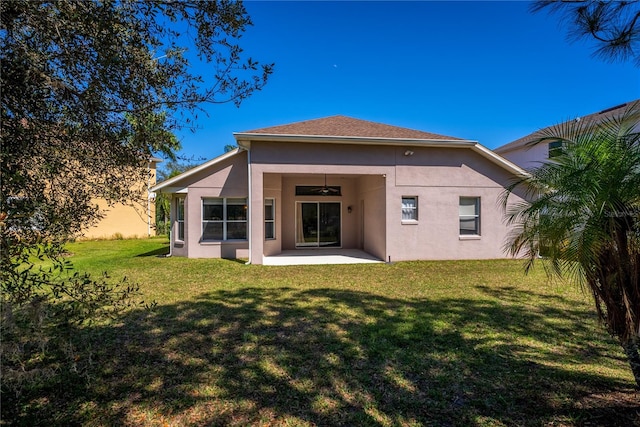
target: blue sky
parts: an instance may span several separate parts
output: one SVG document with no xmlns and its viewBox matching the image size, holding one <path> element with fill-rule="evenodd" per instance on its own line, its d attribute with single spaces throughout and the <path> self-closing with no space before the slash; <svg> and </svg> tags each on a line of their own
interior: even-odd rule
<svg viewBox="0 0 640 427">
<path fill-rule="evenodd" d="M 265 88 L 248 99 L 238 108 L 231 104 L 205 106 L 208 116 L 199 113 L 196 133 L 185 131 L 177 134 L 183 148 L 180 154 L 201 160 L 213 158 L 223 153 L 225 144 L 236 144 L 232 133 L 340 114 L 357 118 L 478 141 L 489 148 L 495 148 L 543 127 L 571 118 L 599 111 L 640 97 L 640 71 L 631 63 L 608 63 L 592 56 L 592 45 L 585 42 L 569 43 L 558 16 L 528 12 L 529 2 L 431 1 L 390 2 L 255 1 L 244 3 L 254 23 L 239 42 L 249 56 L 263 63 L 275 62 L 275 70 Z"/>
</svg>

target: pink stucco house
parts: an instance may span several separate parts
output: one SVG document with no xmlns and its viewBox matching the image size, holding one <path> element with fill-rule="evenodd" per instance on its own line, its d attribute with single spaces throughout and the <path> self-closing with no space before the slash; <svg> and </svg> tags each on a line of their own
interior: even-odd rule
<svg viewBox="0 0 640 427">
<path fill-rule="evenodd" d="M 383 261 L 505 258 L 506 254 L 503 248 L 509 231 L 498 199 L 506 186 L 525 171 L 474 141 L 467 140 L 340 116 L 335 116 L 233 134 L 239 148 L 155 186 L 152 191 L 172 194 L 172 216 L 171 251 L 174 256 L 228 258 L 248 258 L 252 264 L 263 264 L 265 258 L 287 251 L 316 249 L 320 255 L 324 249 L 359 249 Z M 513 202 L 523 201 L 518 195 L 512 195 Z"/>
</svg>

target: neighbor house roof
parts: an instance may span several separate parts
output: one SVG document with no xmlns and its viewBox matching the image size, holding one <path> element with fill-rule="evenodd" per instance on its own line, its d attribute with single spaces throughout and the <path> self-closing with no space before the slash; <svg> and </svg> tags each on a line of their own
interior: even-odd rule
<svg viewBox="0 0 640 427">
<path fill-rule="evenodd" d="M 571 119 L 572 120 L 583 120 L 586 122 L 598 122 L 606 118 L 618 116 L 624 112 L 632 104 L 640 102 L 640 98 L 639 100 L 632 101 L 605 109 L 601 111 L 584 116 Z M 553 126 L 549 126 L 497 148 L 493 150 L 499 154 L 507 153 L 511 151 L 522 147 L 531 142 L 535 141 L 537 137 L 539 137 L 540 133 L 552 127 Z"/>
</svg>

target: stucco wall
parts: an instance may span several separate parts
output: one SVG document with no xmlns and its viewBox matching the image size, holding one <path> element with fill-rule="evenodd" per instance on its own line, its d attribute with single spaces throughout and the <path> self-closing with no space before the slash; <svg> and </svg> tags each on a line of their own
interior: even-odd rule
<svg viewBox="0 0 640 427">
<path fill-rule="evenodd" d="M 266 256 L 278 254 L 282 251 L 283 219 L 282 182 L 282 178 L 281 174 L 267 174 L 264 178 L 264 198 L 272 198 L 275 202 L 275 239 L 265 240 L 264 245 L 264 253 Z M 265 236 L 264 221 L 259 225 L 262 229 L 262 236 Z"/>
<path fill-rule="evenodd" d="M 387 182 L 387 228 L 389 237 L 387 241 L 387 256 L 394 260 L 433 259 L 480 259 L 503 258 L 507 255 L 503 249 L 509 231 L 504 223 L 504 211 L 499 201 L 504 189 L 515 177 L 503 169 L 471 150 L 437 148 L 433 149 L 415 149 L 412 156 L 399 157 L 396 169 L 395 183 Z M 480 197 L 480 236 L 459 236 L 459 197 Z M 400 201 L 403 196 L 418 196 L 418 222 L 402 224 Z"/>
<path fill-rule="evenodd" d="M 502 153 L 498 152 L 501 156 L 524 169 L 529 170 L 539 166 L 548 159 L 548 144 L 544 143 L 529 147 L 529 146 L 522 147 Z"/>
<path fill-rule="evenodd" d="M 357 217 L 360 222 L 358 237 L 362 244 L 358 246 L 365 251 L 381 259 L 386 260 L 386 239 L 387 235 L 386 224 L 386 184 L 387 175 L 377 175 L 362 176 L 358 181 L 358 189 L 359 201 L 357 205 Z"/>
<path fill-rule="evenodd" d="M 150 201 L 147 207 L 147 195 L 146 188 L 144 191 L 145 199 L 133 202 L 129 205 L 121 204 L 117 204 L 109 206 L 106 201 L 98 199 L 93 201 L 104 214 L 104 216 L 96 225 L 90 226 L 83 230 L 82 238 L 87 239 L 139 238 L 155 235 L 155 203 Z"/>
<path fill-rule="evenodd" d="M 186 187 L 186 193 L 175 195 L 174 198 L 185 196 L 185 238 L 183 242 L 176 241 L 177 233 L 175 203 L 172 204 L 172 251 L 175 256 L 187 256 L 191 258 L 248 258 L 248 241 L 202 241 L 202 199 L 206 197 L 228 197 L 235 198 L 248 197 L 247 162 L 247 152 L 241 152 L 206 170 L 191 176 L 181 184 Z"/>
<path fill-rule="evenodd" d="M 341 248 L 360 248 L 386 261 L 425 259 L 468 259 L 501 258 L 507 256 L 503 249 L 508 232 L 504 222 L 504 212 L 498 202 L 504 189 L 516 177 L 470 148 L 441 148 L 394 146 L 378 146 L 265 142 L 251 142 L 251 165 L 247 166 L 247 152 L 241 152 L 191 176 L 183 183 L 186 193 L 185 213 L 186 236 L 183 248 L 178 242 L 173 242 L 174 254 L 192 257 L 249 257 L 252 263 L 261 264 L 264 257 L 295 248 L 296 201 L 341 202 Z M 203 197 L 251 197 L 248 234 L 252 242 L 201 242 L 201 203 Z M 481 201 L 481 231 L 479 236 L 459 236 L 459 197 L 479 197 Z M 341 186 L 342 196 L 295 196 L 295 185 L 323 186 L 326 173 L 328 186 Z M 264 198 L 273 198 L 276 203 L 275 240 L 264 240 Z M 418 222 L 410 224 L 402 223 L 401 202 L 403 196 L 418 196 Z"/>
<path fill-rule="evenodd" d="M 93 200 L 103 214 L 103 218 L 95 224 L 86 227 L 83 231 L 81 238 L 88 239 L 136 238 L 148 237 L 155 235 L 155 202 L 149 199 L 149 188 L 156 184 L 156 162 L 151 162 L 149 168 L 149 174 L 148 181 L 135 184 L 131 187 L 139 194 L 138 198 L 127 204 L 117 203 L 110 206 L 104 199 L 97 199 Z"/>
<path fill-rule="evenodd" d="M 342 185 L 343 197 L 326 197 L 321 200 L 342 200 L 343 248 L 360 247 L 384 260 L 504 258 L 506 254 L 503 249 L 508 232 L 504 222 L 504 213 L 498 201 L 504 189 L 514 178 L 512 174 L 468 148 L 440 148 L 309 144 L 273 142 L 252 143 L 251 149 L 253 190 L 261 194 L 253 197 L 254 209 L 252 217 L 254 225 L 263 223 L 262 204 L 263 177 L 278 172 L 282 177 L 281 225 L 282 249 L 293 249 L 295 245 L 295 201 L 313 197 L 294 197 L 295 185 L 321 185 L 325 172 L 331 179 L 330 185 Z M 459 197 L 479 197 L 481 201 L 481 231 L 479 236 L 461 237 L 459 231 Z M 403 224 L 401 220 L 401 196 L 417 196 L 419 203 L 419 220 L 414 224 Z M 253 263 L 261 263 L 264 247 L 253 240 L 251 257 Z M 346 212 L 347 206 L 352 206 L 352 214 Z M 414 154 L 404 155 L 408 148 Z"/>
</svg>

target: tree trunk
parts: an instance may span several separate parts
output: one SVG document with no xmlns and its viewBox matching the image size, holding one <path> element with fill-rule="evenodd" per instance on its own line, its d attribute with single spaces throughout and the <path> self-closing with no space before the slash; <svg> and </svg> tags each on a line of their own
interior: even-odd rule
<svg viewBox="0 0 640 427">
<path fill-rule="evenodd" d="M 633 340 L 629 340 L 625 342 L 622 342 L 621 344 L 627 356 L 629 364 L 633 373 L 636 383 L 637 387 L 640 388 L 640 352 L 638 347 L 638 343 Z"/>
<path fill-rule="evenodd" d="M 169 232 L 168 221 L 167 212 L 165 209 L 164 216 L 163 229 L 163 233 L 161 234 L 168 234 Z"/>
</svg>

